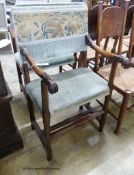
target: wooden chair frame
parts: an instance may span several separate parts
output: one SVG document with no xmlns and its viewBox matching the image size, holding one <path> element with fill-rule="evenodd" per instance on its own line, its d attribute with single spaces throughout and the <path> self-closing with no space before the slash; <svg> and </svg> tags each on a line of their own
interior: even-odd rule
<svg viewBox="0 0 134 175">
<path fill-rule="evenodd" d="M 127 54 L 127 57 L 131 60 L 132 57 L 134 56 L 134 5 L 133 5 L 129 7 L 128 11 L 131 10 L 133 11 L 132 14 L 133 12 L 132 17 L 132 19 L 130 19 L 131 23 L 131 32 L 129 46 Z"/>
<path fill-rule="evenodd" d="M 133 92 L 132 92 L 128 90 L 124 91 L 120 88 L 114 84 L 113 85 L 113 89 L 120 93 L 123 97 L 123 101 L 122 99 L 121 105 L 117 104 L 111 97 L 111 100 L 112 102 L 120 107 L 120 110 L 118 118 L 110 111 L 109 112 L 117 121 L 116 129 L 115 130 L 115 134 L 119 134 L 120 129 L 121 125 L 123 119 L 127 108 L 131 108 L 129 107 L 128 106 L 128 102 L 129 98 L 133 96 Z M 126 22 L 127 14 L 127 9 L 129 4 L 130 3 L 126 1 L 121 3 L 122 2 L 117 1 L 116 4 L 116 6 L 119 6 L 115 8 L 122 8 L 122 11 L 124 15 L 124 18 L 122 26 L 122 33 L 120 33 L 120 36 L 116 36 L 115 39 L 112 51 L 112 53 L 116 53 L 121 54 L 122 52 L 123 39 L 124 35 Z M 102 13 L 103 5 L 103 3 L 101 2 L 99 2 L 99 8 L 98 12 L 99 16 L 98 23 L 98 34 L 101 34 L 98 36 L 97 45 L 100 46 L 101 36 L 102 32 L 102 28 L 101 23 L 103 11 Z M 106 77 L 99 73 L 99 70 L 100 66 L 103 66 L 104 59 L 101 59 L 98 52 L 97 54 L 96 52 L 95 63 L 95 72 L 97 73 L 105 79 L 108 80 Z M 105 44 L 103 49 L 106 50 L 109 38 L 107 36 Z M 111 59 L 110 61 L 108 57 L 106 64 L 107 64 L 111 63 Z M 117 53 L 116 50 L 117 45 L 119 39 L 119 45 Z M 130 57 L 130 55 L 133 53 L 128 52 L 127 56 Z M 132 47 L 128 49 L 132 52 L 133 48 L 134 47 L 130 46 Z M 131 34 L 131 40 L 130 40 L 132 43 L 132 36 Z M 132 64 L 131 66 L 133 67 Z M 133 24 L 132 25 L 133 27 Z M 111 93 L 112 95 L 112 92 Z"/>
<path fill-rule="evenodd" d="M 105 22 L 106 24 L 105 18 L 103 19 L 103 15 L 105 15 L 105 12 L 108 11 L 107 16 L 109 15 L 109 19 L 110 19 L 112 15 L 112 11 L 117 12 L 120 10 L 120 14 L 121 13 L 123 14 L 119 17 L 121 22 L 122 20 L 122 28 L 124 29 L 126 18 L 126 14 L 127 10 L 128 2 L 124 1 L 124 3 L 122 3 L 121 7 L 117 6 L 107 5 L 109 4 L 103 4 L 103 1 L 99 1 L 97 6 L 91 8 L 91 4 L 90 2 L 88 6 L 89 12 L 88 10 L 89 33 L 94 41 L 95 39 L 96 41 L 96 43 L 99 47 L 101 42 L 105 37 L 105 40 L 103 48 L 105 50 L 107 49 L 110 37 L 111 37 L 114 39 L 115 39 L 113 46 L 113 47 L 111 50 L 111 52 L 119 54 L 121 54 L 123 39 L 124 34 L 124 30 L 123 30 L 119 32 L 119 29 L 117 32 L 119 33 L 117 33 L 109 28 L 105 24 Z M 99 57 L 100 57 L 98 53 L 96 51 L 95 58 L 90 58 L 89 57 L 88 62 L 90 68 L 90 62 L 92 65 L 92 62 L 90 61 L 94 60 L 95 62 L 94 68 L 96 72 L 97 71 L 98 71 L 100 66 L 103 66 L 104 62 L 104 59 L 100 59 Z M 106 31 L 103 38 L 103 32 L 107 27 L 107 33 Z M 118 50 L 116 51 L 118 41 L 119 39 L 119 43 Z M 104 23 L 104 26 L 103 26 L 103 22 Z M 118 26 L 118 21 L 117 24 Z M 108 58 L 107 61 L 108 63 Z M 117 11 L 114 11 L 115 10 Z M 107 22 L 108 24 L 108 21 Z M 111 32 L 113 33 L 110 33 Z M 91 67 L 92 69 L 92 66 Z"/>
<path fill-rule="evenodd" d="M 117 11 L 120 10 L 122 10 L 119 12 L 123 14 L 121 16 L 120 14 L 120 22 L 122 19 L 122 25 L 121 23 L 122 29 L 123 30 L 118 31 L 118 34 L 114 31 L 111 30 L 112 33 L 109 32 L 111 31 L 108 31 L 104 34 L 106 39 L 103 49 L 106 50 L 108 45 L 109 39 L 111 37 L 115 38 L 115 39 L 112 50 L 111 51 L 112 53 L 121 54 L 123 42 L 124 31 L 125 29 L 126 17 L 127 13 L 128 1 L 124 1 L 121 6 L 121 7 L 116 6 L 112 6 L 110 7 L 111 11 L 109 11 L 109 18 L 112 17 L 112 9 L 117 9 Z M 103 16 L 107 9 L 102 10 L 103 8 L 103 3 L 100 1 L 98 5 L 99 5 L 98 12 L 98 34 L 97 45 L 100 46 L 100 43 L 103 37 L 103 33 L 106 26 L 103 26 L 103 18 L 104 18 Z M 98 71 L 100 66 L 103 66 L 104 62 L 104 59 L 101 59 L 100 61 L 99 55 L 100 54 L 96 53 L 95 58 L 95 69 L 96 73 Z M 119 40 L 118 50 L 116 52 L 116 48 L 118 40 Z M 110 62 L 109 61 L 107 58 L 106 64 Z M 123 15 L 123 18 L 122 16 Z"/>
<path fill-rule="evenodd" d="M 116 103 L 112 98 L 111 101 L 120 108 L 120 110 L 118 118 L 110 111 L 109 111 L 110 113 L 117 121 L 115 132 L 117 134 L 119 134 L 121 125 L 124 117 L 126 113 L 126 111 L 132 109 L 134 106 L 134 104 L 130 106 L 128 106 L 128 102 L 130 98 L 133 98 L 134 94 L 134 92 L 129 91 L 131 90 L 122 91 L 119 87 L 115 86 L 114 85 L 114 89 L 118 92 L 123 96 L 123 99 L 120 106 L 118 103 Z M 131 33 L 130 37 L 129 48 L 127 54 L 127 56 L 131 62 L 131 59 L 134 55 L 134 13 L 133 11 L 132 19 L 128 19 L 132 22 L 131 27 Z M 128 11 L 132 9 L 133 9 L 134 12 L 134 5 L 133 5 L 129 7 Z M 132 67 L 134 67 L 132 63 L 131 66 Z"/>
<path fill-rule="evenodd" d="M 116 116 L 110 111 L 109 112 L 117 121 L 116 127 L 115 130 L 115 134 L 119 134 L 121 125 L 124 117 L 126 113 L 127 109 L 129 109 L 130 110 L 134 105 L 128 106 L 128 102 L 130 98 L 134 96 L 134 92 L 133 92 L 130 90 L 129 89 L 125 91 L 120 88 L 114 84 L 113 85 L 113 89 L 117 91 L 117 92 L 123 96 L 123 98 L 121 104 L 118 104 L 115 100 L 111 98 L 111 102 L 118 106 L 120 109 L 118 117 Z M 129 52 L 128 50 L 127 56 L 130 61 L 131 62 L 131 59 L 134 55 L 134 13 L 133 15 L 132 24 L 131 28 L 132 28 L 130 39 L 129 48 Z M 101 76 L 105 79 L 107 78 L 101 74 L 99 75 Z M 131 63 L 131 66 L 132 67 L 134 67 L 133 63 Z M 132 6 L 133 7 L 134 9 L 134 6 Z M 129 8 L 131 8 L 130 6 Z"/>
<path fill-rule="evenodd" d="M 28 66 L 29 63 L 33 70 L 42 80 L 41 83 L 42 104 L 43 108 L 42 109 L 42 117 L 44 128 L 43 130 L 41 129 L 36 121 L 34 114 L 34 106 L 32 101 L 28 95 L 27 93 L 26 97 L 27 95 L 27 102 L 30 115 L 31 127 L 36 130 L 36 132 L 44 146 L 46 150 L 47 157 L 47 161 L 52 159 L 51 137 L 52 136 L 61 131 L 68 130 L 69 128 L 73 128 L 80 125 L 82 123 L 84 123 L 91 120 L 95 118 L 99 121 L 99 130 L 101 131 L 103 130 L 106 118 L 106 114 L 107 114 L 110 95 L 106 96 L 103 108 L 99 111 L 96 111 L 92 108 L 91 108 L 89 104 L 85 104 L 85 106 L 87 110 L 86 111 L 82 111 L 81 114 L 79 114 L 70 118 L 65 120 L 62 122 L 50 127 L 50 116 L 48 100 L 48 93 L 49 93 L 53 94 L 58 92 L 58 87 L 57 83 L 53 80 L 51 78 L 48 74 L 43 71 L 34 63 L 32 58 L 28 52 L 25 48 L 20 48 L 20 53 L 24 56 L 25 56 L 27 63 L 23 64 L 24 78 L 25 84 L 27 85 L 30 81 Z M 113 58 L 113 65 L 111 71 L 109 82 L 109 86 L 112 91 L 113 85 L 114 77 L 116 70 L 116 66 L 117 62 L 121 62 L 126 69 L 129 65 L 129 60 L 125 58 L 102 50 L 94 44 L 89 35 L 86 38 L 86 44 L 88 45 L 97 51 L 104 56 L 108 56 Z M 81 62 L 80 66 L 86 66 L 86 52 L 82 52 L 81 55 Z"/>
<path fill-rule="evenodd" d="M 21 92 L 25 92 L 23 78 L 22 79 L 23 73 L 23 71 L 20 66 L 18 62 L 16 61 L 18 60 L 15 60 L 17 72 L 19 82 L 20 90 Z M 10 26 L 8 29 L 8 30 L 10 34 L 11 38 L 11 40 L 13 48 L 13 52 L 14 54 L 17 53 L 18 49 L 17 51 L 16 37 L 16 35 L 14 31 Z"/>
</svg>

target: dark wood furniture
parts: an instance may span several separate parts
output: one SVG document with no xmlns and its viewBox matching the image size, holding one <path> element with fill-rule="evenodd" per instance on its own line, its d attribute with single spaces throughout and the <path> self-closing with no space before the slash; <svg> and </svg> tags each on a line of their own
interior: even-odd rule
<svg viewBox="0 0 134 175">
<path fill-rule="evenodd" d="M 87 24 L 87 8 L 84 4 L 78 7 L 72 4 L 71 7 L 66 4 L 65 11 L 58 12 L 58 5 L 53 13 L 52 13 L 50 10 L 51 16 L 48 12 L 40 11 L 39 16 L 44 16 L 43 24 L 50 22 L 52 14 L 55 22 L 55 18 L 57 18 L 58 25 L 53 25 L 53 31 L 57 31 L 56 26 L 60 26 L 62 37 L 56 36 L 54 34 L 54 41 L 50 38 L 46 38 L 42 41 L 34 41 L 34 44 L 24 45 L 20 44 L 20 54 L 22 55 L 23 63 L 23 68 L 27 102 L 30 115 L 31 127 L 36 130 L 37 134 L 38 135 L 46 150 L 47 160 L 52 160 L 52 151 L 51 142 L 52 136 L 59 132 L 71 129 L 81 124 L 89 121 L 93 119 L 97 119 L 99 126 L 99 130 L 102 131 L 104 127 L 109 102 L 109 98 L 112 90 L 114 78 L 114 74 L 116 70 L 114 65 L 119 61 L 126 67 L 129 60 L 117 55 L 106 52 L 98 48 L 95 50 L 105 57 L 107 56 L 114 60 L 110 76 L 110 79 L 108 85 L 105 80 L 95 73 L 86 67 L 87 65 L 87 45 L 96 48 L 93 44 L 89 37 L 90 36 L 86 37 L 88 28 L 86 24 Z M 79 67 L 76 69 L 50 76 L 40 68 L 37 66 L 36 62 L 40 59 L 44 59 L 42 56 L 46 48 L 53 48 L 46 51 L 52 54 L 54 51 L 54 58 L 57 59 L 61 54 L 66 55 L 67 53 L 71 53 L 80 52 Z M 40 128 L 36 120 L 34 110 L 34 105 L 41 111 L 43 125 L 43 129 Z M 104 106 L 100 109 L 92 108 L 92 102 L 100 97 L 100 96 L 105 98 Z M 21 24 L 21 16 L 22 18 L 23 26 L 26 21 L 23 17 L 24 14 L 21 14 L 18 8 L 19 18 L 15 23 L 15 17 L 14 20 L 16 27 L 16 31 L 20 32 L 17 30 Z M 35 73 L 39 76 L 39 79 L 34 80 L 30 81 L 29 69 L 28 66 L 30 66 Z M 58 121 L 54 126 L 50 125 L 53 116 L 58 118 L 58 116 L 62 116 L 62 120 Z M 35 12 L 31 11 L 30 15 L 31 20 L 28 21 L 27 25 L 31 25 L 33 20 L 35 20 L 35 15 L 31 15 L 31 14 Z M 76 110 L 80 110 L 78 115 L 74 114 L 72 109 L 76 108 Z M 76 29 L 68 37 L 68 32 L 74 30 L 72 29 Z M 62 20 L 58 21 L 58 20 L 63 14 Z M 76 24 L 72 19 L 74 17 L 75 17 Z M 69 23 L 65 22 L 70 18 Z M 68 118 L 64 118 L 66 113 Z M 67 28 L 70 31 L 65 32 Z M 62 57 L 62 62 L 64 61 L 64 57 Z M 78 22 L 80 24 L 78 29 L 77 25 L 78 27 Z M 62 25 L 66 23 L 66 27 Z M 38 59 L 34 59 L 40 55 Z M 26 31 L 23 31 L 25 36 Z M 84 110 L 81 109 L 84 105 Z M 82 16 L 81 13 L 82 9 L 83 11 Z M 71 18 L 70 15 L 70 9 L 71 11 Z M 33 53 L 34 50 L 37 53 Z M 51 7 L 46 7 L 51 9 Z M 15 15 L 17 15 L 15 10 Z M 81 27 L 83 27 L 81 31 Z"/>
<path fill-rule="evenodd" d="M 22 66 L 21 66 L 19 61 L 16 59 L 15 60 L 16 66 L 18 78 L 20 87 L 20 91 L 23 92 L 25 92 L 24 85 L 23 77 L 23 73 Z M 14 54 L 17 54 L 18 50 L 17 49 L 16 39 L 16 35 L 12 27 L 11 26 L 8 28 L 9 34 L 10 34 L 12 43 L 13 49 Z"/>
<path fill-rule="evenodd" d="M 43 71 L 37 66 L 33 60 L 33 59 L 26 49 L 22 48 L 20 48 L 21 54 L 25 57 L 27 61 L 30 65 L 35 73 L 42 79 L 41 82 L 41 86 L 42 106 L 42 116 L 43 120 L 44 128 L 42 131 L 36 121 L 34 114 L 34 106 L 32 101 L 28 94 L 27 95 L 28 109 L 29 107 L 30 117 L 32 129 L 35 129 L 38 135 L 46 149 L 47 156 L 47 160 L 51 160 L 52 158 L 51 137 L 59 132 L 67 130 L 70 128 L 73 128 L 80 125 L 82 123 L 84 123 L 93 119 L 96 117 L 100 124 L 99 129 L 101 131 L 102 131 L 105 123 L 107 111 L 108 109 L 109 100 L 110 96 L 109 95 L 105 97 L 105 102 L 102 111 L 97 111 L 90 106 L 90 103 L 84 105 L 87 110 L 88 111 L 84 111 L 78 115 L 72 117 L 64 121 L 53 126 L 50 126 L 50 115 L 49 108 L 48 93 L 53 94 L 57 93 L 58 91 L 58 85 L 48 74 Z M 117 62 L 123 63 L 122 64 L 125 69 L 129 66 L 129 61 L 128 59 L 118 55 L 110 53 L 100 49 L 100 48 L 95 45 L 89 35 L 86 38 L 86 44 L 97 51 L 100 55 L 107 56 L 114 60 L 113 62 L 109 80 L 109 86 L 111 91 L 112 91 L 115 72 L 116 72 L 116 66 Z M 23 66 L 25 80 L 25 84 L 28 85 L 30 82 L 27 63 L 26 62 Z M 80 67 L 86 66 L 85 61 L 86 57 L 83 51 L 80 55 L 81 55 L 81 62 Z M 80 109 L 84 108 L 80 105 Z M 101 118 L 99 117 L 102 116 Z"/>
<path fill-rule="evenodd" d="M 134 4 L 131 6 L 129 6 L 128 11 L 127 18 L 127 22 L 126 29 L 129 30 L 131 29 L 130 39 L 127 55 L 127 56 L 131 61 L 131 59 L 134 55 Z"/>
<path fill-rule="evenodd" d="M 97 5 L 92 8 L 90 4 L 89 3 L 88 10 L 88 30 L 90 35 L 93 40 L 95 40 L 97 45 L 103 47 L 104 50 L 110 50 L 115 53 L 120 54 L 122 50 L 122 45 L 124 33 L 124 27 L 126 19 L 127 5 L 128 3 L 124 1 L 122 2 L 121 7 L 117 6 L 107 5 L 109 4 L 103 4 L 103 1 L 99 1 Z M 88 64 L 90 67 L 95 69 L 96 72 L 102 64 L 103 66 L 104 60 L 104 59 L 99 60 L 99 55 L 97 52 L 92 58 L 88 56 Z M 114 42 L 112 44 L 111 40 L 111 38 Z M 105 58 L 105 62 L 109 60 Z M 119 41 L 119 45 L 118 42 L 118 40 Z M 103 44 L 102 42 L 103 39 Z M 118 43 L 118 47 L 117 46 Z M 95 63 L 95 67 L 94 65 Z"/>
<path fill-rule="evenodd" d="M 123 42 L 124 30 L 125 26 L 126 18 L 128 3 L 127 1 L 123 1 L 120 7 L 116 6 L 105 6 L 107 7 L 103 8 L 103 3 L 101 2 L 99 2 L 98 7 L 98 15 L 97 38 L 97 45 L 100 46 L 101 44 L 102 39 L 105 39 L 104 46 L 103 44 L 103 49 L 105 50 L 109 49 L 108 46 L 108 45 L 110 38 L 112 38 L 116 41 L 113 42 L 113 47 L 110 42 L 111 47 L 110 45 L 111 52 L 118 54 L 121 54 Z M 104 66 L 103 65 L 108 63 L 109 62 L 108 58 L 102 59 L 100 61 L 99 55 L 100 54 L 96 53 L 95 58 L 95 68 L 94 66 L 95 71 L 98 71 L 100 66 Z M 118 43 L 118 48 L 117 45 L 117 41 Z"/>
<path fill-rule="evenodd" d="M 134 85 L 133 81 L 134 69 L 133 62 L 134 64 L 133 58 L 134 40 L 134 18 L 133 18 L 129 20 L 131 20 L 131 33 L 129 46 L 129 50 L 127 54 L 128 57 L 131 63 L 131 68 L 130 68 L 126 70 L 122 69 L 123 68 L 119 65 L 115 65 L 117 66 L 117 69 L 114 82 L 113 89 L 117 91 L 117 92 L 123 96 L 121 103 L 116 103 L 114 99 L 111 99 L 112 102 L 118 106 L 119 106 L 120 109 L 118 117 L 114 115 L 111 111 L 109 111 L 110 113 L 117 121 L 115 132 L 117 134 L 119 134 L 120 129 L 123 119 L 126 114 L 127 109 L 129 109 L 133 107 L 133 104 L 132 106 L 128 106 L 128 102 L 130 98 L 134 96 Z M 110 65 L 107 65 L 99 69 L 99 73 L 104 79 L 108 80 L 108 78 L 110 74 Z M 129 12 L 130 17 L 134 15 L 134 6 L 130 6 L 132 7 L 129 7 L 128 12 L 130 9 L 131 14 L 131 16 Z"/>
<path fill-rule="evenodd" d="M 4 156 L 9 154 L 10 153 L 23 147 L 23 144 L 22 139 L 20 135 L 14 120 L 13 117 L 10 103 L 12 99 L 12 94 L 6 82 L 5 81 L 2 70 L 1 63 L 0 65 L 0 158 Z"/>
</svg>

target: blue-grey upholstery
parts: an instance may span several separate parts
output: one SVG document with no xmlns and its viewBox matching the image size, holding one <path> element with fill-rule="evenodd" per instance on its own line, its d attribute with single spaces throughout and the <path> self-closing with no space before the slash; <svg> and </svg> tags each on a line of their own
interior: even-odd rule
<svg viewBox="0 0 134 175">
<path fill-rule="evenodd" d="M 17 6 L 12 9 L 12 16 L 15 32 L 16 30 L 17 42 L 18 46 L 22 46 L 27 48 L 37 63 L 44 62 L 49 63 L 49 67 L 54 66 L 58 66 L 74 62 L 74 58 L 73 56 L 75 52 L 85 50 L 87 49 L 85 43 L 85 34 L 87 34 L 87 6 L 83 3 L 72 3 L 62 4 L 47 4 L 39 6 Z M 20 62 L 25 62 L 22 57 Z"/>
<path fill-rule="evenodd" d="M 14 8 L 13 13 L 12 12 L 14 25 L 17 33 L 17 39 L 18 45 L 27 48 L 29 52 L 33 58 L 35 63 L 39 62 L 48 63 L 48 67 L 65 64 L 68 60 L 72 62 L 72 58 L 74 53 L 82 51 L 87 51 L 87 47 L 85 43 L 85 37 L 87 33 L 88 29 L 87 24 L 87 15 L 88 17 L 87 5 L 84 3 L 72 3 L 68 4 L 59 4 L 59 6 L 54 5 L 40 6 L 27 8 L 19 7 Z M 109 94 L 109 89 L 108 85 L 106 81 L 91 70 L 87 68 L 79 68 L 59 74 L 53 75 L 52 77 L 56 82 L 59 88 L 58 92 L 53 95 L 49 94 L 49 110 L 51 116 L 63 116 L 67 113 L 70 117 L 73 113 L 73 109 L 76 108 L 93 100 L 100 98 L 100 96 L 105 96 Z M 41 84 L 41 79 L 37 79 L 32 81 L 26 85 L 26 91 L 27 93 L 38 108 L 42 111 L 42 105 Z M 21 59 L 22 63 L 26 60 L 22 55 Z M 55 62 L 55 64 L 52 63 Z"/>
<path fill-rule="evenodd" d="M 58 93 L 54 94 L 53 95 L 49 94 L 49 108 L 51 116 L 56 115 L 60 115 L 67 113 L 71 116 L 71 109 L 79 106 L 100 97 L 101 96 L 105 96 L 109 94 L 109 88 L 107 82 L 91 70 L 87 68 L 79 68 L 74 70 L 73 70 L 65 72 L 65 73 L 54 75 L 52 77 L 56 82 L 58 85 L 59 89 Z M 40 82 L 41 84 L 41 79 L 36 79 L 38 80 L 34 80 L 31 82 L 26 86 L 26 90 L 28 94 L 37 107 L 41 110 L 42 110 L 42 104 L 41 89 Z"/>
<path fill-rule="evenodd" d="M 35 58 L 34 60 L 38 66 L 44 68 L 48 69 L 46 68 L 54 67 L 66 64 L 74 63 L 74 54 L 67 55 L 56 57 L 50 57 L 46 60 L 44 56 L 45 55 L 40 55 L 40 58 L 38 53 L 36 57 L 34 56 L 36 55 L 33 55 L 30 51 L 29 53 Z M 19 66 L 20 68 L 24 62 L 24 58 L 23 60 L 22 57 L 18 51 L 16 54 L 15 52 L 15 59 L 17 63 Z M 63 60 L 64 57 L 64 62 Z M 29 67 L 30 69 L 30 66 Z"/>
</svg>

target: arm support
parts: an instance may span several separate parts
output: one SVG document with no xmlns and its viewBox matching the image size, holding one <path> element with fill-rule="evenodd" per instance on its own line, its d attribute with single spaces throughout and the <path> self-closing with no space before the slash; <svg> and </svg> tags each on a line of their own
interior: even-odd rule
<svg viewBox="0 0 134 175">
<path fill-rule="evenodd" d="M 86 44 L 96 51 L 104 57 L 109 57 L 114 58 L 115 63 L 116 62 L 120 62 L 125 69 L 131 67 L 131 64 L 129 59 L 120 55 L 117 55 L 113 53 L 106 51 L 105 51 L 96 45 L 91 38 L 90 35 L 87 35 L 86 38 Z"/>
<path fill-rule="evenodd" d="M 32 58 L 28 52 L 27 49 L 23 48 L 20 48 L 20 51 L 21 55 L 25 56 L 25 57 L 27 61 L 30 65 L 35 73 L 44 80 L 45 83 L 48 87 L 49 92 L 52 94 L 56 93 L 57 91 L 58 93 L 58 86 L 54 80 L 52 80 L 50 76 L 37 66 L 34 62 Z"/>
</svg>

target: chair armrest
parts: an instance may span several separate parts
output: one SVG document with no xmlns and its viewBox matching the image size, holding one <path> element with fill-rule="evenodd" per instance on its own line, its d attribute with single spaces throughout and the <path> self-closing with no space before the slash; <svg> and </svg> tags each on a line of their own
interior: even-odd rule
<svg viewBox="0 0 134 175">
<path fill-rule="evenodd" d="M 122 64 L 123 68 L 126 68 L 124 69 L 131 67 L 131 64 L 129 59 L 125 57 L 121 56 L 123 55 L 118 55 L 104 50 L 96 45 L 92 39 L 91 39 L 90 35 L 87 35 L 85 39 L 86 39 L 86 44 L 96 51 L 104 57 L 107 57 L 114 58 L 115 63 L 116 62 L 120 62 Z M 101 57 L 100 58 L 101 60 Z"/>
<path fill-rule="evenodd" d="M 32 58 L 28 52 L 28 50 L 24 48 L 20 48 L 20 53 L 23 57 L 24 55 L 27 61 L 28 62 L 35 73 L 44 80 L 45 83 L 48 87 L 48 91 L 52 94 L 56 93 L 57 91 L 58 93 L 58 87 L 57 83 L 53 80 L 52 79 L 51 77 L 40 68 L 35 64 Z"/>
</svg>

